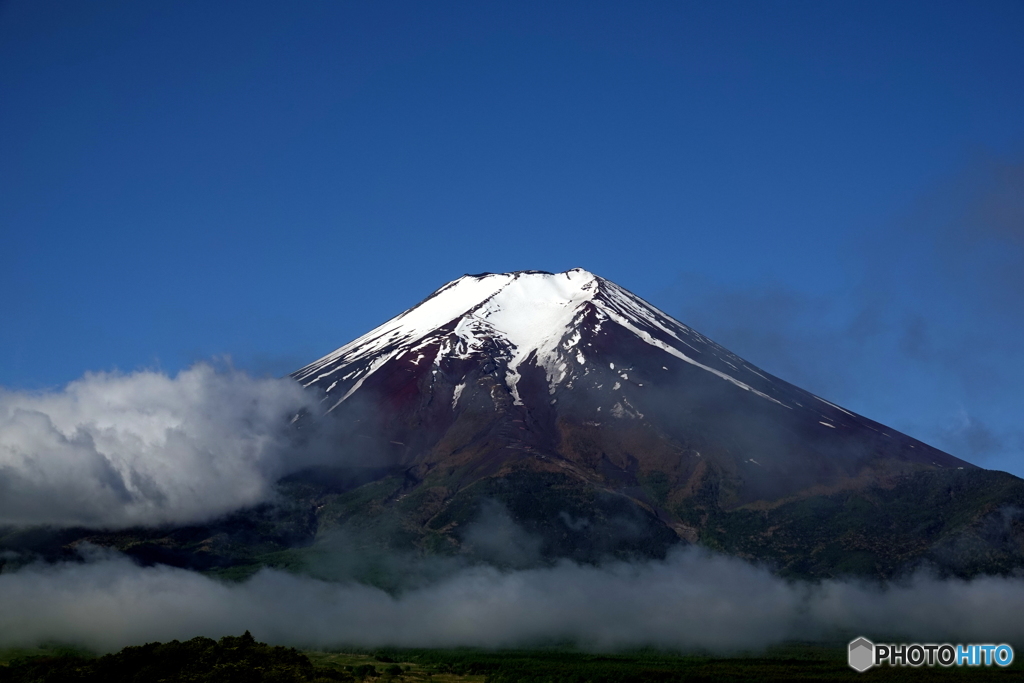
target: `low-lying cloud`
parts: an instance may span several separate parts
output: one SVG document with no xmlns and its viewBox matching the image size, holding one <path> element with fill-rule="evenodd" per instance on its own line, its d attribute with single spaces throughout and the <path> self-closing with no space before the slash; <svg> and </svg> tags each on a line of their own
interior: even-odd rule
<svg viewBox="0 0 1024 683">
<path fill-rule="evenodd" d="M 31 393 L 0 390 L 0 524 L 22 525 L 43 524 L 110 528 L 200 521 L 271 498 L 274 483 L 282 476 L 311 463 L 311 448 L 297 448 L 289 419 L 303 410 L 315 410 L 316 396 L 289 379 L 257 379 L 240 372 L 199 364 L 172 376 L 152 371 L 89 374 L 58 391 Z"/>
<path fill-rule="evenodd" d="M 835 639 L 857 634 L 928 641 L 1024 642 L 1024 580 L 989 577 L 966 581 L 940 581 L 922 575 L 904 584 L 885 587 L 852 582 L 791 583 L 745 561 L 691 548 L 675 551 L 664 561 L 586 566 L 565 562 L 552 567 L 507 571 L 488 566 L 465 567 L 425 585 L 394 593 L 355 582 L 334 583 L 267 569 L 241 584 L 224 583 L 195 573 L 164 566 L 142 568 L 121 557 L 101 552 L 89 562 L 31 566 L 0 576 L 0 646 L 25 646 L 54 640 L 108 650 L 148 641 L 237 634 L 249 628 L 257 638 L 275 643 L 312 647 L 349 646 L 506 647 L 566 641 L 599 651 L 641 646 L 725 652 L 761 648 L 790 639 Z"/>
</svg>

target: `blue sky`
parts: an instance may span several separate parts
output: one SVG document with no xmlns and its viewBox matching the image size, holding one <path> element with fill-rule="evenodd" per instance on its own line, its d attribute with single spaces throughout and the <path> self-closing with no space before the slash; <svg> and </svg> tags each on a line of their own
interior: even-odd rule
<svg viewBox="0 0 1024 683">
<path fill-rule="evenodd" d="M 1019 351 L 1024 334 L 1024 6 L 1019 2 L 476 3 L 52 2 L 0 2 L 0 386 L 10 389 L 57 388 L 89 371 L 158 368 L 172 373 L 197 361 L 221 356 L 256 374 L 284 374 L 352 339 L 466 272 L 583 267 L 615 281 L 773 373 L 978 464 L 1024 475 L 1024 362 Z"/>
</svg>

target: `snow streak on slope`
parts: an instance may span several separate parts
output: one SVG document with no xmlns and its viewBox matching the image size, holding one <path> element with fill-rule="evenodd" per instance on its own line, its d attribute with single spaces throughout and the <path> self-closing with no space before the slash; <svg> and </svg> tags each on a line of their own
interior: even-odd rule
<svg viewBox="0 0 1024 683">
<path fill-rule="evenodd" d="M 354 394 L 373 373 L 400 356 L 417 365 L 430 352 L 436 365 L 446 358 L 465 359 L 484 352 L 485 345 L 501 351 L 506 383 L 516 405 L 523 403 L 518 389 L 522 366 L 529 361 L 544 369 L 552 393 L 567 378 L 569 362 L 586 365 L 585 349 L 579 348 L 584 333 L 597 334 L 605 323 L 620 326 L 649 345 L 775 403 L 784 404 L 740 380 L 735 375 L 697 361 L 694 356 L 714 358 L 718 365 L 767 379 L 741 359 L 613 283 L 579 268 L 556 274 L 534 271 L 499 274 L 467 275 L 444 286 L 415 307 L 293 374 L 303 385 L 323 384 L 334 402 L 331 410 Z M 582 330 L 579 325 L 591 311 L 598 322 L 590 330 Z M 333 398 L 332 392 L 340 383 L 341 398 Z"/>
</svg>

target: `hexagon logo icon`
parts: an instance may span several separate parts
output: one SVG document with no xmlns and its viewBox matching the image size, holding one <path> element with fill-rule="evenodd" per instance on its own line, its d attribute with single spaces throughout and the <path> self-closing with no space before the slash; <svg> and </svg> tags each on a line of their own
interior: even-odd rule
<svg viewBox="0 0 1024 683">
<path fill-rule="evenodd" d="M 859 672 L 863 672 L 872 667 L 874 663 L 874 644 L 865 638 L 859 637 L 849 643 L 848 650 L 848 662 L 850 667 Z"/>
</svg>

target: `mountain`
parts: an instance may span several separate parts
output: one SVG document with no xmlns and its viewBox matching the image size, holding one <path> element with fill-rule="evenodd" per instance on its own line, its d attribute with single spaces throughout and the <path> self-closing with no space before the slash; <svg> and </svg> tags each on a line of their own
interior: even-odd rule
<svg viewBox="0 0 1024 683">
<path fill-rule="evenodd" d="M 807 578 L 853 575 L 889 579 L 925 566 L 947 575 L 1007 574 L 1024 570 L 1024 479 L 982 469 L 772 376 L 608 280 L 575 268 L 560 274 L 536 271 L 467 275 L 440 288 L 421 303 L 291 375 L 322 400 L 323 414 L 297 414 L 290 427 L 299 442 L 327 444 L 328 466 L 305 469 L 280 480 L 277 500 L 200 525 L 108 531 L 89 529 L 0 529 L 0 565 L 73 556 L 81 541 L 116 548 L 144 563 L 164 563 L 238 579 L 269 565 L 331 577 L 353 577 L 387 587 L 399 585 L 410 572 L 432 571 L 446 562 L 484 561 L 506 567 L 531 567 L 567 558 L 578 562 L 660 558 L 676 545 L 696 544 L 766 564 L 782 575 Z"/>
<path fill-rule="evenodd" d="M 473 524 L 483 515 L 503 515 L 538 541 L 537 555 L 591 561 L 607 556 L 659 556 L 676 543 L 699 543 L 769 563 L 792 574 L 818 576 L 853 572 L 888 576 L 922 560 L 958 574 L 1020 566 L 1024 536 L 1014 507 L 1023 501 L 1021 480 L 1003 473 L 989 472 L 771 376 L 619 286 L 580 268 L 556 274 L 538 271 L 467 275 L 442 287 L 414 307 L 291 375 L 305 386 L 322 392 L 326 412 L 352 426 L 344 448 L 365 450 L 384 475 L 324 507 L 321 523 L 364 529 L 380 527 L 396 534 L 394 542 L 442 552 L 471 552 L 482 544 Z"/>
</svg>

